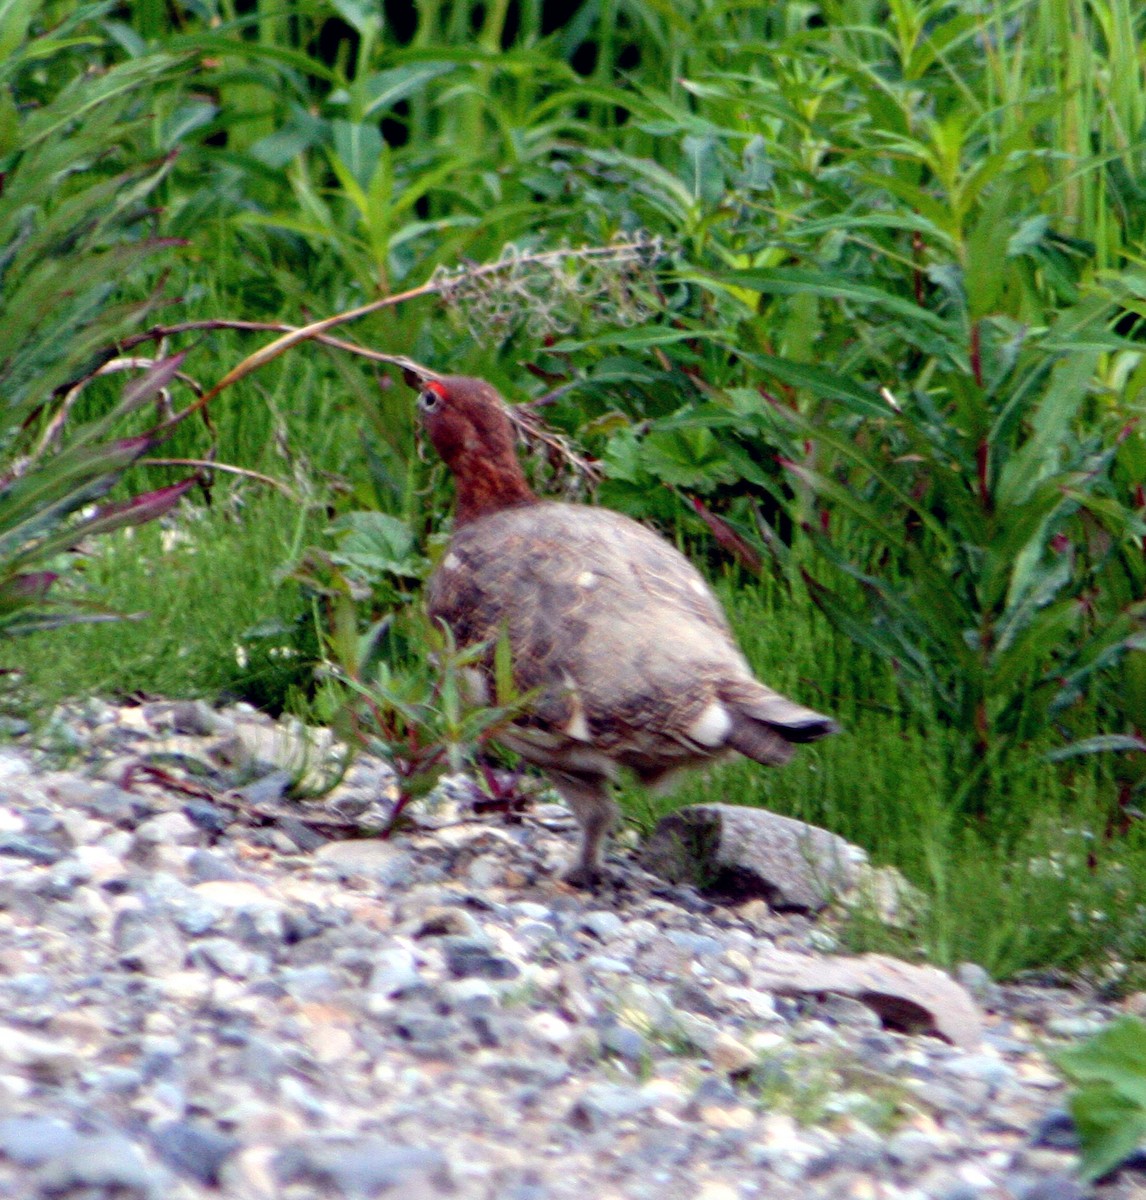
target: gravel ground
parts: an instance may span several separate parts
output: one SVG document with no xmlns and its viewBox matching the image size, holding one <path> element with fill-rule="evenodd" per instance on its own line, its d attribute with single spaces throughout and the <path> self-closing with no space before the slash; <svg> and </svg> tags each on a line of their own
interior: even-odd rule
<svg viewBox="0 0 1146 1200">
<path fill-rule="evenodd" d="M 383 800 L 389 783 L 383 764 L 361 762 L 325 804 L 303 809 L 281 799 L 288 777 L 272 752 L 253 753 L 249 731 L 280 732 L 249 712 L 213 713 L 202 705 L 160 704 L 118 709 L 95 702 L 52 721 L 50 738 L 73 755 L 67 769 L 52 769 L 18 737 L 0 753 L 0 1196 L 173 1199 L 456 1196 L 465 1200 L 848 1200 L 1062 1200 L 1146 1196 L 1146 1174 L 1129 1168 L 1089 1194 L 1074 1179 L 1073 1131 L 1047 1051 L 1094 1032 L 1118 1010 L 1072 988 L 996 985 L 971 966 L 960 972 L 982 1006 L 987 1037 L 976 1051 L 884 1029 L 875 1013 L 856 1000 L 795 1001 L 756 985 L 773 950 L 832 951 L 831 921 L 770 912 L 760 900 L 724 908 L 644 873 L 625 849 L 615 854 L 616 883 L 594 895 L 573 892 L 553 876 L 574 848 L 575 829 L 562 809 L 541 803 L 511 822 L 502 813 L 473 818 L 448 798 L 426 825 L 389 842 L 338 839 L 338 821 Z"/>
</svg>

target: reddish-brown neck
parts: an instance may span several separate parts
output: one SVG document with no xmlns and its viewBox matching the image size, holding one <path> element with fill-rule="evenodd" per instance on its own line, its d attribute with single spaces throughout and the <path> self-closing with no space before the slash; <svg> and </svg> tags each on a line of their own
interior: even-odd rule
<svg viewBox="0 0 1146 1200">
<path fill-rule="evenodd" d="M 537 498 L 530 488 L 516 457 L 492 459 L 463 454 L 449 464 L 456 484 L 455 527 L 492 512 L 536 502 Z"/>
</svg>

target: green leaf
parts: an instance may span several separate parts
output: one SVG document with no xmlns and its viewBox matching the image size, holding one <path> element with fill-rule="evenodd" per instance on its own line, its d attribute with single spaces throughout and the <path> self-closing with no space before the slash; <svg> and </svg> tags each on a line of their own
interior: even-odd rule
<svg viewBox="0 0 1146 1200">
<path fill-rule="evenodd" d="M 1041 481 L 1062 468 L 1065 449 L 1064 444 L 1078 411 L 1089 393 L 1098 358 L 1097 352 L 1073 354 L 1055 366 L 1044 396 L 1030 416 L 1031 436 L 1007 462 L 1000 475 L 997 503 L 1001 506 L 1022 505 Z"/>
<path fill-rule="evenodd" d="M 350 172 L 361 188 L 367 189 L 384 151 L 384 143 L 376 123 L 333 120 L 331 126 L 335 152 L 341 162 Z"/>
<path fill-rule="evenodd" d="M 1055 1060 L 1058 1066 L 1077 1087 L 1070 1100 L 1070 1106 L 1079 1134 L 1084 1174 L 1091 1179 L 1099 1177 L 1113 1168 L 1146 1140 L 1146 1023 L 1131 1016 L 1116 1021 L 1083 1045 L 1057 1053 Z"/>
<path fill-rule="evenodd" d="M 40 7 L 39 0 L 0 0 L 0 59 L 6 58 L 24 41 L 33 16 Z"/>
<path fill-rule="evenodd" d="M 414 534 L 406 523 L 391 515 L 375 511 L 357 511 L 344 515 L 332 524 L 331 531 L 338 540 L 338 550 L 330 555 L 332 561 L 357 569 L 370 577 L 398 576 L 402 578 L 419 579 L 424 577 L 429 563 L 416 551 Z"/>
<path fill-rule="evenodd" d="M 1048 752 L 1045 756 L 1048 761 L 1060 761 L 1075 757 L 1097 754 L 1124 752 L 1146 752 L 1146 740 L 1137 736 L 1112 734 L 1097 736 L 1080 740 Z"/>
<path fill-rule="evenodd" d="M 859 415 L 879 419 L 886 419 L 894 415 L 890 405 L 869 387 L 827 369 L 764 354 L 740 350 L 740 356 L 767 374 L 792 387 L 806 389 L 814 395 L 836 402 L 848 410 Z"/>
<path fill-rule="evenodd" d="M 432 81 L 456 70 L 458 65 L 449 62 L 406 64 L 374 73 L 365 80 L 362 90 L 365 104 L 362 114 L 363 119 L 370 117 L 377 119 L 377 115 L 386 111 L 419 91 Z"/>
<path fill-rule="evenodd" d="M 1069 1106 L 1079 1136 L 1081 1155 L 1081 1172 L 1086 1179 L 1094 1180 L 1110 1172 L 1146 1142 L 1146 1114 L 1138 1103 L 1119 1093 L 1117 1089 L 1103 1083 L 1082 1086 L 1072 1097 Z"/>
</svg>

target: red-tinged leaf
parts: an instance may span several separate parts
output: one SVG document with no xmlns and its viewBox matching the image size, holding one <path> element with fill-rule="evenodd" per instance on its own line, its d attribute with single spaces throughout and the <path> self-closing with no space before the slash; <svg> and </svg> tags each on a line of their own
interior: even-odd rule
<svg viewBox="0 0 1146 1200">
<path fill-rule="evenodd" d="M 45 596 L 49 589 L 58 577 L 58 573 L 49 571 L 27 572 L 15 576 L 0 585 L 0 602 L 17 600 L 22 602 L 39 599 Z"/>
<path fill-rule="evenodd" d="M 117 440 L 107 445 L 100 453 L 117 459 L 122 455 L 128 455 L 128 462 L 148 451 L 154 443 L 154 439 L 150 436 L 145 434 Z"/>
<path fill-rule="evenodd" d="M 186 357 L 187 351 L 181 351 L 157 362 L 141 376 L 130 383 L 124 389 L 119 407 L 122 412 L 134 411 L 153 398 L 174 380 Z"/>
<path fill-rule="evenodd" d="M 123 527 L 143 524 L 161 517 L 174 508 L 185 493 L 198 482 L 198 476 L 192 476 L 179 483 L 136 496 L 129 500 L 105 506 L 79 527 L 76 532 L 81 538 L 104 533 Z"/>
<path fill-rule="evenodd" d="M 760 573 L 763 564 L 760 554 L 724 520 L 710 511 L 698 497 L 688 496 L 686 498 L 694 510 L 706 524 L 719 544 L 737 560 L 742 566 L 756 574 Z"/>
</svg>

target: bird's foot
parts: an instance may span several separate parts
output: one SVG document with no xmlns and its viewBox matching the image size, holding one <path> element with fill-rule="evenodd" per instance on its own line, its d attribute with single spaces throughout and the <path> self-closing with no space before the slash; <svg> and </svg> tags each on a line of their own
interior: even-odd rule
<svg viewBox="0 0 1146 1200">
<path fill-rule="evenodd" d="M 589 864 L 579 861 L 562 873 L 561 880 L 574 888 L 585 890 L 598 891 L 603 888 L 624 889 L 629 885 L 627 873 L 620 866 L 608 866 L 604 863 Z"/>
<path fill-rule="evenodd" d="M 563 881 L 571 886 L 580 889 L 593 890 L 608 880 L 608 875 L 602 865 L 578 862 L 566 870 L 561 877 Z"/>
</svg>

